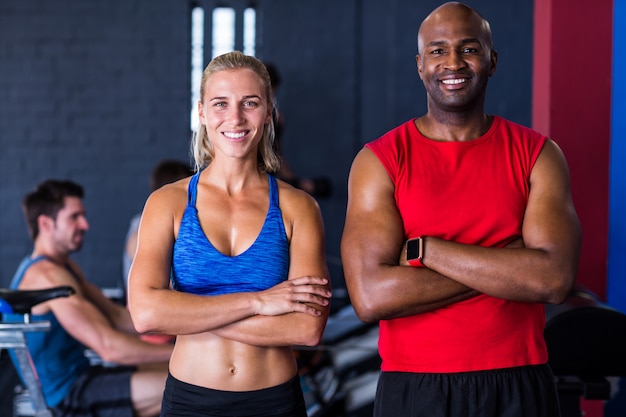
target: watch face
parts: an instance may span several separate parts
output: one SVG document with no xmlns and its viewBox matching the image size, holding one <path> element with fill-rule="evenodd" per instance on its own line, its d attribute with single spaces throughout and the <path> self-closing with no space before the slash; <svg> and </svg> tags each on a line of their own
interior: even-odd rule
<svg viewBox="0 0 626 417">
<path fill-rule="evenodd" d="M 411 239 L 407 241 L 407 260 L 419 259 L 420 257 L 420 252 L 419 248 L 420 242 L 421 244 L 420 239 Z"/>
</svg>

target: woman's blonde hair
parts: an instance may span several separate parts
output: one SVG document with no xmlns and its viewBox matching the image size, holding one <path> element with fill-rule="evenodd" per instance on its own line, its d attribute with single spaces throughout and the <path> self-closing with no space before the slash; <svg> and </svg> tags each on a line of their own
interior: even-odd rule
<svg viewBox="0 0 626 417">
<path fill-rule="evenodd" d="M 218 72 L 226 70 L 247 69 L 251 70 L 259 76 L 263 82 L 268 103 L 273 113 L 274 105 L 270 77 L 266 67 L 261 61 L 254 57 L 246 55 L 238 51 L 233 51 L 216 57 L 207 65 L 202 76 L 200 90 L 200 100 L 203 101 L 206 82 L 210 76 Z M 274 150 L 275 132 L 273 116 L 271 117 L 269 123 L 265 125 L 262 138 L 259 144 L 258 161 L 260 169 L 269 172 L 276 172 L 280 167 L 280 159 Z M 196 172 L 208 166 L 214 158 L 214 149 L 205 127 L 201 122 L 192 139 L 191 150 L 195 165 Z"/>
</svg>

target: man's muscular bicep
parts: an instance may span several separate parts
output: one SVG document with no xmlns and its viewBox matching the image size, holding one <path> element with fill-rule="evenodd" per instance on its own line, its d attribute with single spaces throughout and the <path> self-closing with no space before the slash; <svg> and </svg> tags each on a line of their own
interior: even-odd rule
<svg viewBox="0 0 626 417">
<path fill-rule="evenodd" d="M 401 219 L 396 207 L 393 195 L 393 186 L 385 170 L 370 150 L 364 149 L 356 157 L 351 170 L 348 183 L 348 201 L 347 212 L 342 242 L 342 261 L 350 270 L 355 269 L 355 275 L 363 277 L 364 272 L 373 272 L 382 265 L 395 265 L 402 245 L 403 236 Z"/>
<path fill-rule="evenodd" d="M 346 221 L 343 238 L 351 250 L 346 254 L 349 260 L 357 262 L 367 262 L 374 266 L 378 264 L 396 265 L 403 241 L 403 233 L 402 220 L 396 206 L 394 196 L 394 187 L 385 169 L 372 152 L 365 148 L 356 157 L 351 170 L 348 185 L 348 203 Z"/>
<path fill-rule="evenodd" d="M 542 289 L 543 296 L 547 302 L 561 302 L 566 296 L 574 282 L 578 266 L 581 244 L 581 228 L 571 195 L 569 172 L 565 158 L 558 146 L 553 141 L 547 141 L 533 169 L 531 176 L 531 189 L 523 225 L 523 233 L 524 243 L 527 248 L 537 250 L 543 255 L 537 266 L 542 273 L 536 275 L 544 282 L 537 286 Z"/>
<path fill-rule="evenodd" d="M 563 154 L 556 144 L 551 141 L 547 141 L 533 169 L 531 177 L 529 201 L 526 209 L 523 226 L 523 236 L 526 247 L 549 250 L 561 247 L 574 247 L 580 240 L 580 228 L 578 219 L 572 200 L 568 167 Z"/>
</svg>

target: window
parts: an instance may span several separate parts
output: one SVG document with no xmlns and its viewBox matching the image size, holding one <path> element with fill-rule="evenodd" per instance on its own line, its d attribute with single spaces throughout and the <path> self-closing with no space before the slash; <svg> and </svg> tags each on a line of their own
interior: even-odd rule
<svg viewBox="0 0 626 417">
<path fill-rule="evenodd" d="M 193 7 L 192 12 L 191 27 L 192 31 L 191 36 L 191 116 L 190 124 L 192 132 L 196 130 L 199 122 L 197 108 L 197 104 L 200 98 L 200 85 L 204 63 L 204 9 L 200 7 Z"/>
<path fill-rule="evenodd" d="M 218 7 L 213 10 L 212 17 L 212 52 L 211 56 L 212 58 L 227 52 L 235 50 L 235 11 L 233 8 L 223 7 Z"/>
<path fill-rule="evenodd" d="M 211 58 L 235 50 L 241 50 L 244 54 L 254 56 L 256 52 L 256 8 L 248 7 L 240 11 L 232 7 L 217 7 L 212 10 L 211 17 Z M 205 10 L 201 7 L 194 7 L 192 11 L 191 26 L 191 116 L 190 120 L 192 132 L 196 130 L 198 125 L 197 103 L 200 99 L 199 94 L 202 73 L 207 62 L 204 62 L 205 50 L 204 40 L 205 36 Z M 238 27 L 238 22 L 242 22 L 242 27 Z"/>
<path fill-rule="evenodd" d="M 249 7 L 244 10 L 243 29 L 243 54 L 250 55 L 254 56 L 256 51 L 256 11 L 253 7 Z"/>
</svg>

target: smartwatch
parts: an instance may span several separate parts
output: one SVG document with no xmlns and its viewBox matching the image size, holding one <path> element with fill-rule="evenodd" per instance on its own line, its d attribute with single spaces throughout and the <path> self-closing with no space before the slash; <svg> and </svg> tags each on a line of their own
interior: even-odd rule
<svg viewBox="0 0 626 417">
<path fill-rule="evenodd" d="M 424 238 L 420 236 L 420 237 L 409 239 L 406 246 L 406 252 L 407 262 L 413 267 L 425 267 L 422 262 L 422 260 L 424 253 Z"/>
</svg>

